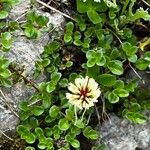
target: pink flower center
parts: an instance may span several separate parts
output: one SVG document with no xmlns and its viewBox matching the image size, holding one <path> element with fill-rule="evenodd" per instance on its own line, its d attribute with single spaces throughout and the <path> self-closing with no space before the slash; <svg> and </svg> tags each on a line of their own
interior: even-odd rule
<svg viewBox="0 0 150 150">
<path fill-rule="evenodd" d="M 87 103 L 89 102 L 85 99 L 91 97 L 87 95 L 90 91 L 87 86 L 85 89 L 81 88 L 80 93 L 80 97 L 82 97 L 82 103 L 85 101 Z"/>
<path fill-rule="evenodd" d="M 83 87 L 80 91 L 80 96 L 83 96 L 84 98 L 84 100 L 87 96 L 88 91 L 89 93 L 87 86 L 84 90 Z"/>
</svg>

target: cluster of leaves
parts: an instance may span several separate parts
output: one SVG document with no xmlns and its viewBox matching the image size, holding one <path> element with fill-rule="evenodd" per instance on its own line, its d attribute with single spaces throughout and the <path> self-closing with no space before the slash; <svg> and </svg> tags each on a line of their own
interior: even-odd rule
<svg viewBox="0 0 150 150">
<path fill-rule="evenodd" d="M 0 19 L 4 19 L 7 18 L 11 9 L 14 4 L 18 3 L 18 0 L 12 0 L 14 1 L 8 0 L 1 0 L 0 3 L 1 8 L 0 11 Z"/>
<path fill-rule="evenodd" d="M 18 28 L 18 23 L 14 21 L 12 21 L 8 22 L 7 19 L 9 15 L 10 9 L 11 11 L 12 6 L 18 2 L 18 0 L 10 1 L 12 0 L 1 0 L 0 3 L 0 28 L 1 32 L 0 37 L 1 41 L 0 39 L 0 50 L 7 52 L 11 47 L 12 43 L 14 42 L 14 38 L 12 37 L 11 32 Z"/>
<path fill-rule="evenodd" d="M 0 86 L 10 87 L 11 85 L 11 79 L 10 81 L 11 72 L 10 72 L 8 67 L 9 65 L 9 61 L 5 58 L 2 56 L 0 56 Z"/>
<path fill-rule="evenodd" d="M 149 52 L 145 52 L 138 46 L 138 42 L 131 28 L 129 28 L 129 24 L 133 24 L 141 19 L 146 21 L 150 20 L 150 16 L 147 11 L 142 8 L 134 9 L 133 7 L 137 1 L 128 1 L 117 3 L 114 0 L 114 5 L 108 5 L 108 1 L 101 1 L 100 4 L 95 2 L 91 0 L 84 2 L 81 0 L 77 0 L 77 9 L 80 14 L 76 16 L 77 23 L 74 26 L 77 28 L 73 28 L 73 23 L 69 22 L 67 26 L 66 32 L 64 40 L 67 44 L 72 44 L 77 47 L 79 47 L 86 56 L 87 62 L 83 64 L 88 76 L 93 77 L 100 85 L 103 90 L 103 95 L 108 102 L 112 104 L 117 103 L 122 104 L 121 112 L 123 110 L 123 115 L 130 120 L 137 123 L 142 123 L 147 120 L 141 113 L 144 108 L 137 103 L 139 102 L 138 97 L 135 101 L 135 90 L 138 86 L 138 82 L 133 79 L 130 80 L 125 78 L 125 74 L 130 70 L 136 72 L 136 68 L 140 70 L 144 70 L 149 68 Z M 141 107 L 137 111 L 133 108 L 136 106 L 130 103 L 136 104 Z M 127 98 L 129 105 L 126 105 Z M 111 106 L 108 104 L 108 108 Z"/>
<path fill-rule="evenodd" d="M 84 122 L 81 120 L 75 121 L 74 112 L 72 107 L 62 108 L 59 106 L 53 105 L 49 103 L 44 103 L 45 100 L 43 99 L 41 104 L 37 106 L 31 105 L 26 102 L 20 104 L 21 113 L 21 117 L 23 120 L 23 124 L 18 126 L 17 129 L 18 133 L 20 134 L 22 139 L 26 139 L 24 140 L 31 145 L 27 147 L 26 150 L 30 149 L 29 148 L 33 150 L 37 148 L 40 149 L 44 149 L 51 150 L 55 149 L 64 150 L 68 150 L 72 147 L 76 149 L 80 149 L 80 143 L 77 138 L 78 135 L 82 133 L 84 136 L 91 140 L 97 139 L 98 135 L 96 131 L 91 128 L 90 126 L 86 126 Z M 36 141 L 37 145 L 36 146 L 32 146 Z M 52 102 L 54 100 L 49 98 L 50 100 L 48 101 Z M 46 104 L 50 104 L 49 108 Z M 56 101 L 56 96 L 55 99 Z"/>
<path fill-rule="evenodd" d="M 8 22 L 7 19 L 9 15 L 11 9 L 14 4 L 18 3 L 18 0 L 10 1 L 12 0 L 0 0 L 0 32 L 1 30 L 0 39 L 0 54 L 1 52 L 0 59 L 0 86 L 9 87 L 11 87 L 12 83 L 10 79 L 11 75 L 12 75 L 10 70 L 9 69 L 9 65 L 10 63 L 8 59 L 7 60 L 3 54 L 2 56 L 2 51 L 5 52 L 9 51 L 14 40 L 14 39 L 11 34 L 12 31 L 15 30 L 15 25 L 16 25 L 14 21 L 12 21 Z"/>
<path fill-rule="evenodd" d="M 49 27 L 47 25 L 49 20 L 48 17 L 38 14 L 33 10 L 31 12 L 30 10 L 27 14 L 27 18 L 26 16 L 27 20 L 26 23 L 22 25 L 22 27 L 24 30 L 24 32 L 26 36 L 27 37 L 31 39 L 34 39 L 40 37 L 41 33 L 41 31 L 48 31 L 49 29 Z"/>
<path fill-rule="evenodd" d="M 94 140 L 98 138 L 98 133 L 94 130 L 87 124 L 86 124 L 88 120 L 86 118 L 76 120 L 73 107 L 69 105 L 68 101 L 65 96 L 66 90 L 66 86 L 67 88 L 69 82 L 73 82 L 78 75 L 75 73 L 69 74 L 69 79 L 62 77 L 62 72 L 61 74 L 62 66 L 66 67 L 66 62 L 62 63 L 60 54 L 60 43 L 56 41 L 52 42 L 45 46 L 44 54 L 43 52 L 42 57 L 42 61 L 37 61 L 36 66 L 36 72 L 35 70 L 36 77 L 41 74 L 44 69 L 51 74 L 50 77 L 50 81 L 41 83 L 38 88 L 39 90 L 28 100 L 24 102 L 20 103 L 20 115 L 22 122 L 22 124 L 18 126 L 17 130 L 20 135 L 22 139 L 26 140 L 26 142 L 30 144 L 26 149 L 33 149 L 37 147 L 32 146 L 33 143 L 38 142 L 37 148 L 41 149 L 45 149 L 49 150 L 51 149 L 68 150 L 72 147 L 76 149 L 80 149 L 80 143 L 77 138 L 78 135 L 83 134 L 86 138 L 90 140 Z M 78 110 L 78 114 L 81 116 L 83 112 Z M 92 110 L 89 113 L 90 116 Z"/>
</svg>

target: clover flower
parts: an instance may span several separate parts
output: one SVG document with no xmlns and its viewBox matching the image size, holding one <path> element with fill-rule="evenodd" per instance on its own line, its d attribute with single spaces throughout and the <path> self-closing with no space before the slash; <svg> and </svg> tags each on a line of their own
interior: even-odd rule
<svg viewBox="0 0 150 150">
<path fill-rule="evenodd" d="M 89 78 L 87 75 L 84 79 L 83 77 L 81 78 L 77 78 L 75 79 L 75 83 L 73 84 L 74 83 L 69 83 L 69 85 L 68 90 L 72 93 L 66 93 L 66 97 L 72 105 L 76 106 L 80 109 L 86 108 L 84 109 L 89 109 L 89 107 L 94 106 L 94 103 L 98 101 L 99 100 L 97 100 L 101 93 L 100 89 L 99 89 L 98 85 L 93 78 Z"/>
</svg>

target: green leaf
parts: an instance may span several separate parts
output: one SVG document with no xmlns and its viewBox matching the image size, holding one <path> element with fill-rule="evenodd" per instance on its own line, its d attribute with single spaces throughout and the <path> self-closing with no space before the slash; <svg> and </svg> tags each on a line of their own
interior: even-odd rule
<svg viewBox="0 0 150 150">
<path fill-rule="evenodd" d="M 68 85 L 68 79 L 66 78 L 64 78 L 60 80 L 59 85 L 62 87 L 67 87 Z"/>
<path fill-rule="evenodd" d="M 118 95 L 113 92 L 112 92 L 108 94 L 108 99 L 110 103 L 117 103 L 119 101 L 119 97 L 117 96 Z"/>
<path fill-rule="evenodd" d="M 21 120 L 25 120 L 28 119 L 31 114 L 31 112 L 29 111 L 24 111 L 22 110 L 19 115 L 21 119 Z"/>
<path fill-rule="evenodd" d="M 73 147 L 77 149 L 78 148 L 80 147 L 80 142 L 76 139 L 72 139 L 71 138 L 70 143 Z"/>
<path fill-rule="evenodd" d="M 117 6 L 116 1 L 112 1 L 111 3 L 111 0 L 103 0 L 106 4 L 107 6 L 111 8 L 112 7 L 113 8 L 117 8 Z"/>
<path fill-rule="evenodd" d="M 97 79 L 98 76 L 100 71 L 99 68 L 99 66 L 93 66 L 95 67 L 87 68 L 87 76 Z"/>
<path fill-rule="evenodd" d="M 96 11 L 91 9 L 92 10 L 88 10 L 87 13 L 87 14 L 89 18 L 93 24 L 97 24 L 101 22 L 102 20 L 99 15 Z"/>
<path fill-rule="evenodd" d="M 81 133 L 81 129 L 75 126 L 71 127 L 71 134 L 75 136 L 80 134 Z"/>
<path fill-rule="evenodd" d="M 80 13 L 86 13 L 88 9 L 88 5 L 84 4 L 86 3 L 82 1 L 84 0 L 77 0 L 77 11 Z"/>
<path fill-rule="evenodd" d="M 21 101 L 19 104 L 19 109 L 21 110 L 25 110 L 23 111 L 29 110 L 28 104 L 30 104 L 26 101 Z"/>
<path fill-rule="evenodd" d="M 133 63 L 135 63 L 136 62 L 138 58 L 137 59 L 137 55 L 133 55 L 129 57 L 128 56 L 128 60 Z"/>
<path fill-rule="evenodd" d="M 58 125 L 59 129 L 63 131 L 65 131 L 69 129 L 70 125 L 67 119 L 63 118 L 64 119 L 60 119 Z"/>
<path fill-rule="evenodd" d="M 117 59 L 120 55 L 120 53 L 118 49 L 116 48 L 115 48 L 111 51 L 110 58 L 111 59 Z"/>
<path fill-rule="evenodd" d="M 55 125 L 53 128 L 54 139 L 58 140 L 60 138 L 61 134 L 63 131 L 59 129 L 58 125 Z"/>
<path fill-rule="evenodd" d="M 17 131 L 21 136 L 21 138 L 26 140 L 27 143 L 32 144 L 35 142 L 36 138 L 34 134 L 30 132 L 28 128 L 22 125 L 20 125 L 17 127 Z"/>
<path fill-rule="evenodd" d="M 17 127 L 17 131 L 20 135 L 24 135 L 29 133 L 29 129 L 25 126 L 23 125 L 18 125 Z"/>
<path fill-rule="evenodd" d="M 74 27 L 74 26 L 73 22 L 68 22 L 66 25 L 66 33 L 68 33 L 72 34 Z"/>
<path fill-rule="evenodd" d="M 74 34 L 74 40 L 80 40 L 81 38 L 81 33 L 79 31 L 75 31 Z"/>
<path fill-rule="evenodd" d="M 10 32 L 5 32 L 1 34 L 2 46 L 6 49 L 10 49 L 12 44 L 14 40 L 11 35 Z"/>
<path fill-rule="evenodd" d="M 89 67 L 93 67 L 96 63 L 98 66 L 102 66 L 105 65 L 106 61 L 106 60 L 103 55 L 102 49 L 98 50 L 89 50 L 86 54 L 87 60 L 88 58 L 87 65 Z"/>
<path fill-rule="evenodd" d="M 66 112 L 66 116 L 67 120 L 73 121 L 75 117 L 74 116 L 74 111 L 73 111 L 69 109 L 68 109 L 64 112 Z"/>
<path fill-rule="evenodd" d="M 47 86 L 46 89 L 47 92 L 49 93 L 53 92 L 56 88 L 56 85 L 51 81 L 50 81 Z"/>
<path fill-rule="evenodd" d="M 103 85 L 109 87 L 115 84 L 116 78 L 116 76 L 115 75 L 107 74 L 101 74 L 103 75 L 99 75 L 97 79 L 97 81 L 98 83 Z"/>
<path fill-rule="evenodd" d="M 45 117 L 45 121 L 46 123 L 50 123 L 54 121 L 56 118 L 53 118 L 48 115 L 48 116 Z"/>
<path fill-rule="evenodd" d="M 139 112 L 141 109 L 140 103 L 139 105 L 137 102 L 131 102 L 130 106 L 129 106 L 131 111 L 134 112 Z"/>
<path fill-rule="evenodd" d="M 70 34 L 66 33 L 65 35 L 64 33 L 64 42 L 67 43 L 71 43 L 72 41 L 72 36 Z"/>
<path fill-rule="evenodd" d="M 43 100 L 42 98 L 43 102 L 42 100 L 42 105 L 45 109 L 50 107 L 51 103 L 51 96 L 47 95 L 44 95 Z"/>
<path fill-rule="evenodd" d="M 112 73 L 118 75 L 122 75 L 124 71 L 123 66 L 121 61 L 117 60 L 113 60 L 108 63 L 108 67 Z"/>
<path fill-rule="evenodd" d="M 92 140 L 96 140 L 98 137 L 98 135 L 96 131 L 94 130 L 89 126 L 87 126 L 83 131 L 83 135 L 87 138 Z"/>
<path fill-rule="evenodd" d="M 135 91 L 135 87 L 136 89 L 138 85 L 137 81 L 133 80 L 134 81 L 130 81 L 125 87 L 125 89 L 131 92 L 134 92 Z"/>
<path fill-rule="evenodd" d="M 34 134 L 32 133 L 31 133 L 27 135 L 25 139 L 27 143 L 32 144 L 35 142 L 36 138 Z"/>
<path fill-rule="evenodd" d="M 106 62 L 106 60 L 104 56 L 101 56 L 101 58 L 99 53 L 96 54 L 100 57 L 98 58 L 97 59 L 96 65 L 97 64 L 99 66 L 104 66 Z"/>
<path fill-rule="evenodd" d="M 32 128 L 37 128 L 35 127 L 39 126 L 39 122 L 38 121 L 35 117 L 31 117 L 30 119 L 29 117 L 28 123 L 31 127 Z"/>
<path fill-rule="evenodd" d="M 137 60 L 135 64 L 136 68 L 138 68 L 140 70 L 145 70 L 149 64 L 149 62 L 141 58 Z"/>
<path fill-rule="evenodd" d="M 87 65 L 89 67 L 93 67 L 95 65 L 96 61 L 96 59 L 94 58 L 90 58 L 89 60 L 88 58 Z"/>
<path fill-rule="evenodd" d="M 133 22 L 138 19 L 144 19 L 145 21 L 149 21 L 150 20 L 150 16 L 147 10 L 144 10 L 141 6 L 140 8 L 136 10 L 136 13 L 129 16 L 126 20 L 126 21 L 131 22 Z"/>
<path fill-rule="evenodd" d="M 30 146 L 29 146 L 24 149 L 26 150 L 35 150 L 35 148 Z"/>
<path fill-rule="evenodd" d="M 46 147 L 47 147 L 45 142 L 39 142 L 38 147 L 40 149 L 46 149 Z"/>
<path fill-rule="evenodd" d="M 150 52 L 148 51 L 144 53 L 144 60 L 145 60 L 150 62 Z"/>
<path fill-rule="evenodd" d="M 53 72 L 51 75 L 51 79 L 53 82 L 53 83 L 57 84 L 57 83 L 60 79 L 62 75 L 60 72 Z"/>
<path fill-rule="evenodd" d="M 53 134 L 53 132 L 52 128 L 46 127 L 44 130 L 44 132 L 48 138 L 49 137 Z"/>
<path fill-rule="evenodd" d="M 60 47 L 60 43 L 56 41 L 55 41 L 48 43 L 44 48 L 44 52 L 47 54 L 52 54 L 56 52 Z"/>
<path fill-rule="evenodd" d="M 147 122 L 146 118 L 141 114 L 139 113 L 131 112 L 127 112 L 125 115 L 126 118 L 134 122 L 134 123 L 143 124 Z"/>
<path fill-rule="evenodd" d="M 31 110 L 34 115 L 36 116 L 40 116 L 42 113 L 43 115 L 44 109 L 42 106 L 34 106 Z"/>
<path fill-rule="evenodd" d="M 34 27 L 33 27 L 29 26 L 31 27 L 26 27 L 24 31 L 26 37 L 27 36 L 29 38 L 33 39 L 37 38 L 40 34 L 40 31 Z"/>
<path fill-rule="evenodd" d="M 51 62 L 50 59 L 46 58 L 47 59 L 43 59 L 41 63 L 43 67 L 47 67 L 50 63 Z"/>
<path fill-rule="evenodd" d="M 37 127 L 36 129 L 35 127 L 35 132 L 38 139 L 42 139 L 43 137 L 43 140 L 45 136 L 44 135 L 43 129 L 39 127 Z"/>
<path fill-rule="evenodd" d="M 9 15 L 7 11 L 1 10 L 0 13 L 0 19 L 4 19 L 8 17 L 8 15 Z"/>
<path fill-rule="evenodd" d="M 108 145 L 102 144 L 100 144 L 100 145 L 96 147 L 92 147 L 92 150 L 109 150 L 107 146 Z"/>
<path fill-rule="evenodd" d="M 59 112 L 59 107 L 58 107 L 54 105 L 49 109 L 49 114 L 52 118 L 56 118 L 58 116 Z"/>
<path fill-rule="evenodd" d="M 70 67 L 74 64 L 73 63 L 72 61 L 67 61 L 65 65 L 65 67 L 69 68 Z"/>
<path fill-rule="evenodd" d="M 86 125 L 82 122 L 84 121 L 78 120 L 75 122 L 75 126 L 77 126 L 79 128 L 84 128 L 85 126 Z"/>
<path fill-rule="evenodd" d="M 114 89 L 120 88 L 124 88 L 124 82 L 121 80 L 116 80 L 115 84 L 113 85 Z"/>
<path fill-rule="evenodd" d="M 10 88 L 12 85 L 12 81 L 8 79 L 4 78 L 2 79 L 0 79 L 0 85 L 4 86 L 5 87 Z"/>
<path fill-rule="evenodd" d="M 135 54 L 137 51 L 138 50 L 136 46 L 132 46 L 129 42 L 125 42 L 122 44 L 122 48 L 124 52 L 125 52 L 127 56 L 131 56 Z"/>
<path fill-rule="evenodd" d="M 37 24 L 41 27 L 46 26 L 49 20 L 48 17 L 44 16 L 38 16 L 35 21 L 36 21 Z"/>
<path fill-rule="evenodd" d="M 123 89 L 115 89 L 114 92 L 116 94 L 120 97 L 128 97 L 129 96 L 129 92 L 127 90 Z"/>
<path fill-rule="evenodd" d="M 35 20 L 36 22 L 36 16 L 37 18 L 36 14 L 37 15 L 35 11 L 28 11 L 27 16 L 26 15 L 27 20 L 33 23 Z"/>
<path fill-rule="evenodd" d="M 5 69 L 1 69 L 0 72 L 1 70 L 0 75 L 1 76 L 5 78 L 8 78 L 11 74 L 11 72 L 9 70 Z"/>
<path fill-rule="evenodd" d="M 104 37 L 104 33 L 103 35 L 104 30 L 100 28 L 101 29 L 97 28 L 99 29 L 96 29 L 95 34 L 96 32 L 97 38 L 100 42 Z"/>
<path fill-rule="evenodd" d="M 89 10 L 94 10 L 100 12 L 105 12 L 108 8 L 106 4 L 105 4 L 102 0 L 100 4 L 99 4 L 96 2 L 92 0 L 86 0 L 86 2 L 85 2 L 82 0 L 77 0 L 77 11 L 80 13 L 85 13 Z"/>
</svg>

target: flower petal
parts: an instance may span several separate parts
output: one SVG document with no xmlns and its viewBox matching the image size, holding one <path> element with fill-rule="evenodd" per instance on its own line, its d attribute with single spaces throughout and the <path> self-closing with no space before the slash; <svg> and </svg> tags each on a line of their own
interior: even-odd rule
<svg viewBox="0 0 150 150">
<path fill-rule="evenodd" d="M 73 92 L 72 93 L 76 94 L 80 93 L 79 88 L 73 84 L 71 83 L 69 83 L 69 88 L 68 86 L 69 91 Z"/>
</svg>

